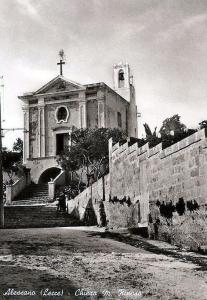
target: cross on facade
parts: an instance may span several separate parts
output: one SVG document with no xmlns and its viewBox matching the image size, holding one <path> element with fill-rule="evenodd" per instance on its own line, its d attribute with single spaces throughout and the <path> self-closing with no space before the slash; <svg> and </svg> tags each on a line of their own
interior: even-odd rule
<svg viewBox="0 0 207 300">
<path fill-rule="evenodd" d="M 61 50 L 59 51 L 60 61 L 60 62 L 56 64 L 59 65 L 60 65 L 60 74 L 62 77 L 63 73 L 62 65 L 63 65 L 66 63 L 62 60 L 64 60 L 64 52 L 65 51 Z"/>
</svg>

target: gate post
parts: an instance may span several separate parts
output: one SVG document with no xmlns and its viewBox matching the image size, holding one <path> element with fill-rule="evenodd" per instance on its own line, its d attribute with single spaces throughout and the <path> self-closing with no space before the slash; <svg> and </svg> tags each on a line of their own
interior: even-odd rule
<svg viewBox="0 0 207 300">
<path fill-rule="evenodd" d="M 55 182 L 54 181 L 50 181 L 49 183 L 48 181 L 48 195 L 49 199 L 54 199 L 55 195 Z"/>
</svg>

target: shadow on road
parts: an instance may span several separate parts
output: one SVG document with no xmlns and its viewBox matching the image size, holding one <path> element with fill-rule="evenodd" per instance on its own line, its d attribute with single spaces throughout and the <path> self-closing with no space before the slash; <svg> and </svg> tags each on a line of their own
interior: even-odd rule
<svg viewBox="0 0 207 300">
<path fill-rule="evenodd" d="M 50 274 L 45 271 L 36 270 L 32 270 L 27 268 L 23 268 L 19 266 L 15 266 L 4 262 L 0 262 L 0 275 L 1 281 L 0 298 L 2 300 L 26 299 L 31 300 L 50 299 L 73 300 L 80 297 L 75 296 L 75 292 L 78 288 L 73 286 L 68 279 L 58 278 Z M 24 296 L 4 295 L 9 289 L 13 289 L 17 291 L 34 291 L 36 295 L 32 296 Z M 50 291 L 59 291 L 63 290 L 64 294 L 60 297 L 52 296 L 54 297 L 41 296 L 41 291 L 47 293 L 46 288 Z M 80 299 L 85 299 L 84 297 Z"/>
<path fill-rule="evenodd" d="M 198 266 L 197 270 L 200 271 L 207 271 L 207 257 L 202 256 L 198 255 L 190 255 L 190 253 L 179 250 L 174 248 L 175 249 L 164 249 L 150 243 L 145 239 L 137 236 L 127 236 L 122 234 L 110 232 L 91 232 L 87 235 L 91 237 L 96 237 L 112 239 L 123 243 L 126 243 L 132 246 L 160 255 L 164 255 L 178 259 L 182 261 L 183 262 L 190 262 Z"/>
</svg>

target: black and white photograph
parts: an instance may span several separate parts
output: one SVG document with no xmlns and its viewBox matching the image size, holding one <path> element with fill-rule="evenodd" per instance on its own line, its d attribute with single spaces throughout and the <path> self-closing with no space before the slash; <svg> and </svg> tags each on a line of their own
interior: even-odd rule
<svg viewBox="0 0 207 300">
<path fill-rule="evenodd" d="M 0 223 L 0 300 L 188 300 L 207 300 L 207 0 L 0 0 Z"/>
</svg>

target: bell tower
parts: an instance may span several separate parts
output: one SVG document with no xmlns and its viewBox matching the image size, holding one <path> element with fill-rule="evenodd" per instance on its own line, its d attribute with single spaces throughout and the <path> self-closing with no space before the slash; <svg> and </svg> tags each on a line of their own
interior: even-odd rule
<svg viewBox="0 0 207 300">
<path fill-rule="evenodd" d="M 119 63 L 114 65 L 113 69 L 114 81 L 114 90 L 121 96 L 129 102 L 130 102 L 131 98 L 130 95 L 130 87 L 132 84 L 130 74 L 130 70 L 129 65 L 130 64 L 126 63 L 125 64 L 121 62 Z"/>
<path fill-rule="evenodd" d="M 113 69 L 114 90 L 129 103 L 129 106 L 127 111 L 128 127 L 128 135 L 131 137 L 136 137 L 138 136 L 137 119 L 137 110 L 135 93 L 135 89 L 133 83 L 133 78 L 130 73 L 130 68 L 128 63 L 125 63 L 121 62 L 117 64 L 114 64 Z"/>
</svg>

